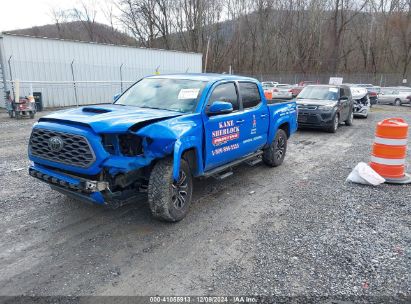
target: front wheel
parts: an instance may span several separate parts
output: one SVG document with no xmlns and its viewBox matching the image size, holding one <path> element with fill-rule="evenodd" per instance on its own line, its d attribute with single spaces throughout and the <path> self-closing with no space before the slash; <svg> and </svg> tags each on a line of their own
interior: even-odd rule
<svg viewBox="0 0 411 304">
<path fill-rule="evenodd" d="M 182 158 L 180 164 L 179 176 L 177 181 L 173 180 L 173 158 L 169 158 L 159 160 L 154 167 L 150 175 L 148 189 L 148 200 L 151 212 L 154 217 L 163 220 L 171 222 L 176 222 L 182 220 L 186 215 L 188 213 L 191 202 L 193 185 L 192 177 L 188 163 Z"/>
<path fill-rule="evenodd" d="M 401 100 L 400 99 L 396 99 L 394 103 L 395 106 L 401 106 L 402 104 L 401 105 Z"/>
<path fill-rule="evenodd" d="M 267 165 L 272 167 L 276 167 L 281 165 L 285 157 L 286 152 L 287 148 L 287 135 L 285 131 L 279 128 L 274 139 L 271 143 L 270 146 L 263 150 L 263 162 Z"/>
<path fill-rule="evenodd" d="M 339 125 L 339 115 L 340 114 L 336 113 L 333 118 L 332 121 L 331 125 L 327 128 L 327 131 L 331 133 L 336 133 L 337 130 Z"/>
</svg>

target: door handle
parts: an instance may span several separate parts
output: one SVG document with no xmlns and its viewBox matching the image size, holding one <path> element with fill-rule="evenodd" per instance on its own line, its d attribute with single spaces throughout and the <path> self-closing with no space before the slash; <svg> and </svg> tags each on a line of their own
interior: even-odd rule
<svg viewBox="0 0 411 304">
<path fill-rule="evenodd" d="M 259 117 L 264 118 L 265 118 L 269 115 L 267 114 L 263 114 Z"/>
<path fill-rule="evenodd" d="M 236 123 L 240 123 L 238 124 L 244 123 L 245 120 L 237 120 Z"/>
</svg>

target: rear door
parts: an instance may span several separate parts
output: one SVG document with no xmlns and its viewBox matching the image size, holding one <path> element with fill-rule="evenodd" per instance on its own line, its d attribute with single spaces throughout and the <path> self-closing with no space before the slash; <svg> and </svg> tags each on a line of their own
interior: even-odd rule
<svg viewBox="0 0 411 304">
<path fill-rule="evenodd" d="M 340 121 L 344 121 L 347 119 L 349 111 L 349 107 L 350 101 L 349 102 L 349 96 L 346 95 L 347 93 L 345 89 L 344 88 L 340 88 L 340 93 L 339 98 L 340 96 L 341 110 Z M 341 100 L 341 97 L 347 97 L 348 99 L 345 99 Z"/>
<path fill-rule="evenodd" d="M 243 132 L 241 137 L 242 141 L 239 145 L 242 145 L 242 150 L 246 153 L 250 153 L 255 151 L 266 145 L 269 125 L 269 115 L 267 106 L 262 101 L 261 93 L 257 84 L 253 82 L 240 81 L 238 84 L 244 120 L 243 125 Z"/>
<path fill-rule="evenodd" d="M 348 119 L 350 114 L 353 109 L 353 102 L 352 95 L 351 91 L 349 87 L 344 87 L 344 96 L 346 96 L 348 97 L 347 104 L 347 114 L 346 118 Z"/>
<path fill-rule="evenodd" d="M 240 103 L 237 85 L 235 82 L 223 82 L 214 86 L 208 96 L 206 106 L 203 110 L 203 114 L 205 134 L 205 149 L 204 153 L 205 165 L 205 171 L 206 171 L 230 162 L 241 157 L 244 153 L 241 148 L 241 144 L 243 139 L 243 135 L 246 131 L 245 127 L 246 115 L 240 108 Z M 212 116 L 207 114 L 209 108 L 214 101 L 222 101 L 231 102 L 233 106 L 233 112 L 228 114 L 223 114 Z"/>
</svg>

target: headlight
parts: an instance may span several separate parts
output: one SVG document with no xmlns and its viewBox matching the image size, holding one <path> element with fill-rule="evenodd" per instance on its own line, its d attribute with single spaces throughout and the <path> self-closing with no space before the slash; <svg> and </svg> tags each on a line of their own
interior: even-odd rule
<svg viewBox="0 0 411 304">
<path fill-rule="evenodd" d="M 318 109 L 324 111 L 332 111 L 334 109 L 334 105 L 325 105 L 323 106 L 319 106 Z"/>
</svg>

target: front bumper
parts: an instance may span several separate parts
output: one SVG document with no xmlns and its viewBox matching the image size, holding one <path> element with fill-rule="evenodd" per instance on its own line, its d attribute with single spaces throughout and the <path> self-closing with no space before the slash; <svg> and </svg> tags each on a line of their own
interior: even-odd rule
<svg viewBox="0 0 411 304">
<path fill-rule="evenodd" d="M 364 117 L 368 116 L 369 108 L 369 106 L 364 106 L 362 107 L 354 107 L 354 110 L 353 115 L 356 116 Z"/>
<path fill-rule="evenodd" d="M 89 203 L 115 208 L 144 197 L 144 193 L 140 193 L 133 191 L 117 193 L 118 192 L 111 192 L 108 182 L 102 181 L 96 181 L 67 175 L 47 168 L 37 164 L 35 164 L 29 167 L 29 174 L 38 179 L 49 184 L 51 188 L 77 200 Z"/>
<path fill-rule="evenodd" d="M 298 125 L 301 126 L 317 128 L 321 128 L 330 126 L 332 124 L 333 112 L 326 112 L 318 110 L 298 110 Z"/>
</svg>

